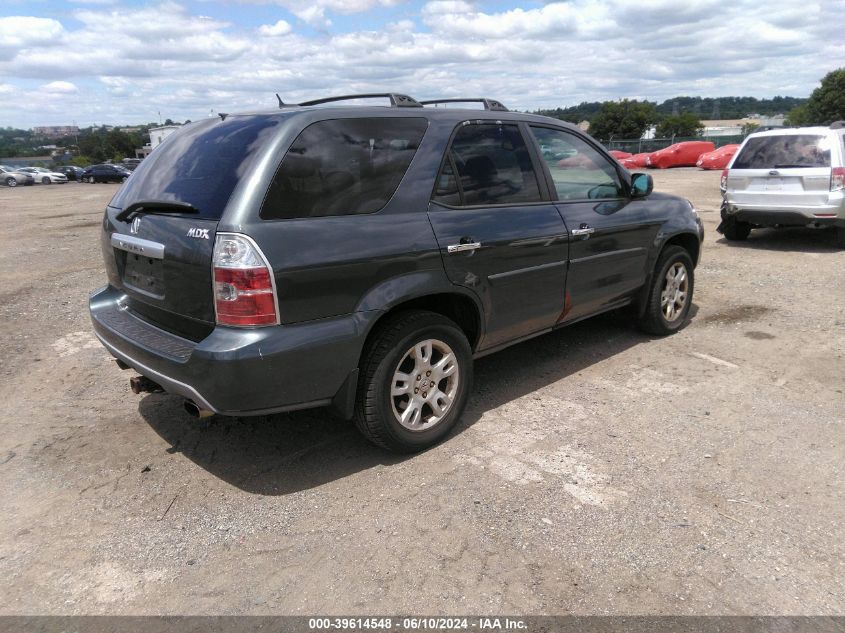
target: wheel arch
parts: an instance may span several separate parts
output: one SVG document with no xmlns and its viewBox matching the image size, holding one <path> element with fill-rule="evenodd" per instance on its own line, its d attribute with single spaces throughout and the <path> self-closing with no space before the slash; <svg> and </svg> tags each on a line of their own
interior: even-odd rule
<svg viewBox="0 0 845 633">
<path fill-rule="evenodd" d="M 662 253 L 668 248 L 674 246 L 679 246 L 688 252 L 693 262 L 693 267 L 697 266 L 699 260 L 701 248 L 701 241 L 697 234 L 686 231 L 678 232 L 663 240 L 659 247 L 654 250 L 654 255 L 649 261 L 650 268 L 643 286 L 637 294 L 636 305 L 637 314 L 641 316 L 645 311 L 655 267 L 660 260 Z"/>
</svg>

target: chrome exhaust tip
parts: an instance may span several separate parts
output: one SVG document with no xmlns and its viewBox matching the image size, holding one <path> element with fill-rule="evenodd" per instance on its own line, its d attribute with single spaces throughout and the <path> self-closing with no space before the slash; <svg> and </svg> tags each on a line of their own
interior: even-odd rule
<svg viewBox="0 0 845 633">
<path fill-rule="evenodd" d="M 210 417 L 214 415 L 213 411 L 206 409 L 200 408 L 197 404 L 190 400 L 185 400 L 184 404 L 184 408 L 188 414 L 198 419 L 202 419 Z"/>
</svg>

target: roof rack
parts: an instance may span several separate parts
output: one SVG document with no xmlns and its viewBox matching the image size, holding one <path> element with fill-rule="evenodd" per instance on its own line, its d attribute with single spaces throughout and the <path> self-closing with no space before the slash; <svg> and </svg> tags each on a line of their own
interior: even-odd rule
<svg viewBox="0 0 845 633">
<path fill-rule="evenodd" d="M 498 111 L 510 111 L 502 103 L 496 100 L 484 98 L 451 98 L 447 99 L 443 99 L 425 100 L 420 102 L 423 106 L 428 105 L 444 103 L 482 103 L 485 110 Z"/>
<path fill-rule="evenodd" d="M 284 104 L 279 97 L 279 108 L 292 105 L 305 106 L 310 106 L 339 101 L 345 101 L 357 99 L 374 98 L 389 98 L 391 107 L 423 107 L 418 101 L 411 97 L 406 95 L 395 93 L 368 93 L 364 94 L 356 94 L 330 97 L 308 101 L 296 104 Z"/>
</svg>

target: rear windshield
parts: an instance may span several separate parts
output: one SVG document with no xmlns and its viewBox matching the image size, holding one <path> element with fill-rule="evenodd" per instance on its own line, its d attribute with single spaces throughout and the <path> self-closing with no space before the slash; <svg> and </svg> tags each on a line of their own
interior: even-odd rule
<svg viewBox="0 0 845 633">
<path fill-rule="evenodd" d="M 427 126 L 425 118 L 397 118 L 375 117 L 328 120 L 311 124 L 296 138 L 281 163 L 268 192 L 260 213 L 261 219 L 283 219 L 375 213 L 384 207 L 392 196 L 413 159 Z"/>
<path fill-rule="evenodd" d="M 732 165 L 733 169 L 761 169 L 831 167 L 831 149 L 828 137 L 823 135 L 783 135 L 781 136 L 763 136 L 749 139 L 747 143 Z"/>
<path fill-rule="evenodd" d="M 230 117 L 223 121 L 217 117 L 187 126 L 172 134 L 145 159 L 139 165 L 109 205 L 122 209 L 133 203 L 146 200 L 163 200 L 189 203 L 199 210 L 199 218 L 220 219 L 235 186 L 248 172 L 255 154 L 282 118 L 256 115 Z"/>
</svg>

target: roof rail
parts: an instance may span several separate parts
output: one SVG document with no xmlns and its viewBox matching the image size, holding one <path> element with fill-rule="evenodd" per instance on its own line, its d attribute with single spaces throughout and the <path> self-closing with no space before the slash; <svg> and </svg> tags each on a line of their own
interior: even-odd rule
<svg viewBox="0 0 845 633">
<path fill-rule="evenodd" d="M 420 102 L 423 106 L 428 105 L 444 103 L 482 103 L 485 110 L 498 111 L 510 111 L 502 103 L 496 100 L 484 98 L 451 98 L 447 99 L 443 99 L 425 100 Z"/>
<path fill-rule="evenodd" d="M 304 106 L 310 106 L 339 101 L 345 101 L 357 99 L 372 98 L 388 98 L 392 107 L 423 107 L 420 103 L 411 97 L 406 95 L 395 93 L 369 93 L 365 94 L 358 94 L 330 97 L 303 102 L 295 105 Z"/>
</svg>

